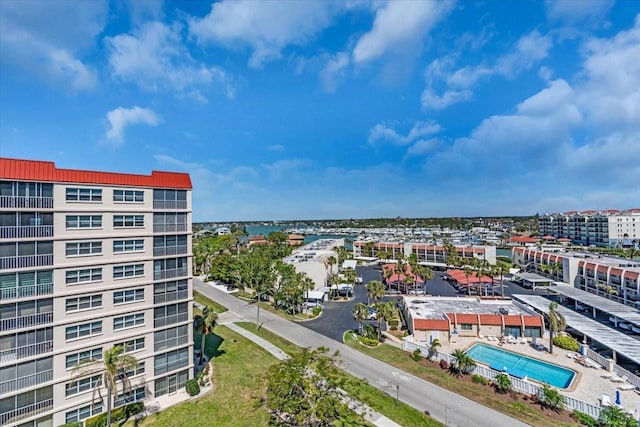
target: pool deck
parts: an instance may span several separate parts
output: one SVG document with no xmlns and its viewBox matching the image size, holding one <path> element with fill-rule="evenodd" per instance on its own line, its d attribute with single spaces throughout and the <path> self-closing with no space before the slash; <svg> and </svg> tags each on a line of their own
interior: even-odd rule
<svg viewBox="0 0 640 427">
<path fill-rule="evenodd" d="M 597 406 L 603 393 L 609 394 L 612 404 L 615 400 L 616 388 L 623 383 L 615 383 L 602 376 L 608 372 L 600 368 L 592 368 L 581 365 L 566 355 L 573 353 L 554 346 L 554 355 L 550 354 L 546 351 L 539 351 L 528 344 L 506 344 L 499 346 L 497 342 L 475 337 L 461 337 L 457 336 L 452 343 L 442 346 L 440 350 L 450 354 L 457 349 L 466 349 L 475 343 L 481 343 L 527 356 L 574 370 L 578 373 L 570 388 L 559 390 L 565 395 Z M 636 418 L 640 417 L 640 396 L 634 390 L 620 390 L 622 406 L 626 411 L 633 411 Z M 538 339 L 538 343 L 544 344 L 548 349 L 548 340 Z"/>
</svg>

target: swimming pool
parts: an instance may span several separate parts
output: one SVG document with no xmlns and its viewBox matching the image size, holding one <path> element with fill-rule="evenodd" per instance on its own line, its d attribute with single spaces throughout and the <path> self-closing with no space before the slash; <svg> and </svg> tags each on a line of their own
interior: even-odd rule
<svg viewBox="0 0 640 427">
<path fill-rule="evenodd" d="M 524 377 L 524 374 L 530 379 L 559 388 L 565 388 L 569 387 L 576 374 L 573 370 L 539 360 L 481 343 L 476 343 L 465 352 L 475 360 L 488 365 L 494 369 L 501 370 L 518 377 Z"/>
</svg>

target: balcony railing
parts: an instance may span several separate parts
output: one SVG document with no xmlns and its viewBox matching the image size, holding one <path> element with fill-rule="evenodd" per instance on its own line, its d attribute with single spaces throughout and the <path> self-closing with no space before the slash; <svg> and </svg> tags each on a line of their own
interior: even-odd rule
<svg viewBox="0 0 640 427">
<path fill-rule="evenodd" d="M 53 351 L 53 341 L 45 341 L 39 343 L 0 351 L 0 364 L 12 362 L 21 359 L 43 354 L 48 353 Z"/>
<path fill-rule="evenodd" d="M 153 200 L 153 209 L 187 209 L 187 204 L 186 200 L 181 200 L 177 201 L 171 200 Z"/>
<path fill-rule="evenodd" d="M 11 380 L 0 383 L 0 395 L 30 387 L 45 383 L 52 380 L 53 376 L 53 370 L 39 372 L 34 374 Z"/>
<path fill-rule="evenodd" d="M 153 247 L 153 255 L 157 257 L 160 256 L 167 256 L 187 254 L 187 245 L 179 245 L 181 246 L 159 247 Z"/>
<path fill-rule="evenodd" d="M 162 327 L 173 324 L 186 321 L 188 320 L 188 313 L 179 313 L 177 314 L 168 316 L 154 319 L 154 327 L 159 328 L 157 327 Z"/>
<path fill-rule="evenodd" d="M 53 265 L 53 254 L 44 254 L 40 255 L 31 255 L 10 257 L 6 257 L 0 258 L 0 270 L 9 269 L 28 268 L 32 267 L 49 266 Z"/>
<path fill-rule="evenodd" d="M 188 365 L 188 359 L 183 359 L 155 367 L 154 371 L 154 375 L 161 375 L 184 367 Z"/>
<path fill-rule="evenodd" d="M 158 341 L 154 343 L 154 351 L 159 351 L 182 345 L 188 343 L 188 336 L 184 335 L 185 336 L 179 336 L 173 339 L 164 340 L 162 341 Z"/>
<path fill-rule="evenodd" d="M 0 196 L 0 208 L 53 208 L 53 197 L 37 197 L 15 196 Z"/>
<path fill-rule="evenodd" d="M 153 227 L 153 231 L 156 232 L 186 232 L 187 230 L 187 225 L 188 224 L 185 223 L 181 224 L 154 224 Z"/>
<path fill-rule="evenodd" d="M 37 285 L 22 286 L 11 288 L 0 289 L 0 300 L 4 300 L 22 298 L 50 295 L 53 294 L 53 284 L 41 284 Z"/>
<path fill-rule="evenodd" d="M 53 225 L 35 225 L 33 226 L 4 226 L 0 227 L 0 239 L 9 239 L 32 238 L 38 238 L 53 237 Z"/>
<path fill-rule="evenodd" d="M 53 409 L 53 399 L 48 399 L 36 403 L 6 412 L 0 414 L 0 425 L 12 424 L 27 418 L 38 415 Z"/>
<path fill-rule="evenodd" d="M 186 276 L 188 275 L 188 267 L 181 267 L 183 268 L 178 268 L 154 271 L 154 280 L 168 279 L 171 278 Z"/>
<path fill-rule="evenodd" d="M 187 299 L 188 297 L 188 290 L 183 290 L 179 291 L 173 291 L 160 294 L 154 294 L 154 304 L 159 304 L 178 300 Z"/>
<path fill-rule="evenodd" d="M 0 330 L 5 331 L 15 329 L 27 328 L 35 326 L 47 324 L 53 322 L 53 312 L 47 312 L 45 313 L 41 313 L 30 315 L 11 318 L 0 320 Z"/>
</svg>

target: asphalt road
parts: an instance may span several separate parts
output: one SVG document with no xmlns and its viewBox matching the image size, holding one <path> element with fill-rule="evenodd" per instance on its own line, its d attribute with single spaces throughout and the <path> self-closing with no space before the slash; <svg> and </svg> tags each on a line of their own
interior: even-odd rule
<svg viewBox="0 0 640 427">
<path fill-rule="evenodd" d="M 355 350 L 335 340 L 310 330 L 298 324 L 281 318 L 269 312 L 261 311 L 262 327 L 302 347 L 316 348 L 322 346 L 328 348 L 330 352 L 339 351 L 343 370 L 357 377 L 365 379 L 372 385 L 393 396 L 397 395 L 400 400 L 421 411 L 428 411 L 432 417 L 449 426 L 508 427 L 518 427 L 526 424 L 421 379 Z M 256 317 L 256 309 L 254 305 L 246 303 L 234 297 L 203 283 L 194 277 L 194 289 L 227 307 L 231 313 L 224 313 L 225 317 L 235 317 L 253 322 Z"/>
</svg>

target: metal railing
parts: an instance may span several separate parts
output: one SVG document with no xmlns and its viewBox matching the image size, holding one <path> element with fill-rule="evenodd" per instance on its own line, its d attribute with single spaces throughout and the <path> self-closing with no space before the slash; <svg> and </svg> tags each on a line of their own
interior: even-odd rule
<svg viewBox="0 0 640 427">
<path fill-rule="evenodd" d="M 0 196 L 0 208 L 53 208 L 53 197 L 37 197 L 15 196 Z"/>
<path fill-rule="evenodd" d="M 24 419 L 49 411 L 53 409 L 53 399 L 48 399 L 30 405 L 19 408 L 0 414 L 0 425 L 12 424 Z"/>
<path fill-rule="evenodd" d="M 153 254 L 155 257 L 187 254 L 187 245 L 179 245 L 181 246 L 158 247 L 153 247 Z"/>
<path fill-rule="evenodd" d="M 177 314 L 168 316 L 154 319 L 154 327 L 162 327 L 173 324 L 186 321 L 188 320 L 188 313 L 179 313 Z"/>
<path fill-rule="evenodd" d="M 628 382 L 636 387 L 640 387 L 640 378 L 636 375 L 616 364 L 615 366 L 614 364 L 613 370 L 616 374 Z"/>
<path fill-rule="evenodd" d="M 35 225 L 33 226 L 4 226 L 0 227 L 0 239 L 9 239 L 32 238 L 53 237 L 53 225 Z"/>
<path fill-rule="evenodd" d="M 154 304 L 158 304 L 173 301 L 180 300 L 188 298 L 188 290 L 183 290 L 179 291 L 173 291 L 160 294 L 154 294 Z"/>
<path fill-rule="evenodd" d="M 21 359 L 51 352 L 53 351 L 53 341 L 45 341 L 39 343 L 0 351 L 0 364 L 12 362 Z"/>
<path fill-rule="evenodd" d="M 47 312 L 45 313 L 41 313 L 30 315 L 11 318 L 0 320 L 0 330 L 5 331 L 15 329 L 27 328 L 39 325 L 47 324 L 53 322 L 53 312 Z"/>
<path fill-rule="evenodd" d="M 187 204 L 186 200 L 153 200 L 153 209 L 187 209 Z"/>
<path fill-rule="evenodd" d="M 49 370 L 40 372 L 30 375 L 18 378 L 0 383 L 0 395 L 8 393 L 13 391 L 22 389 L 34 386 L 48 382 L 52 380 L 53 376 L 53 370 Z"/>
<path fill-rule="evenodd" d="M 8 288 L 0 289 L 0 300 L 3 300 L 32 297 L 49 295 L 53 294 L 53 284 L 37 284 L 39 285 L 19 286 L 12 288 Z"/>
<path fill-rule="evenodd" d="M 588 414 L 597 419 L 600 414 L 600 406 L 593 405 L 561 394 L 565 400 L 565 407 L 570 410 L 577 410 Z M 542 397 L 543 387 L 528 381 L 510 376 L 513 390 L 527 394 Z M 421 354 L 427 358 L 429 355 L 429 348 L 404 339 L 402 342 L 402 346 L 405 351 L 412 351 L 419 349 Z M 470 373 L 480 375 L 490 380 L 494 380 L 497 371 L 481 365 L 477 365 Z M 435 351 L 432 355 L 432 360 L 444 360 L 450 365 L 457 360 L 456 358 L 448 354 Z"/>
<path fill-rule="evenodd" d="M 605 369 L 609 370 L 609 359 L 606 357 L 601 355 L 592 349 L 586 346 L 583 347 L 586 347 L 586 356 L 591 359 L 593 360 Z"/>
<path fill-rule="evenodd" d="M 186 223 L 176 224 L 156 224 L 154 223 L 153 227 L 153 231 L 156 232 L 186 232 L 187 230 L 187 225 Z"/>
<path fill-rule="evenodd" d="M 154 280 L 166 279 L 184 276 L 188 275 L 188 267 L 182 267 L 180 268 L 168 269 L 164 270 L 154 271 Z"/>
<path fill-rule="evenodd" d="M 35 267 L 45 266 L 49 266 L 53 265 L 53 254 L 43 254 L 41 255 L 32 255 L 22 256 L 6 257 L 0 258 L 0 270 L 7 269 L 13 269 Z"/>
<path fill-rule="evenodd" d="M 154 351 L 159 351 L 182 345 L 188 343 L 188 336 L 178 336 L 178 337 L 171 339 L 164 340 L 155 342 L 154 345 Z"/>
</svg>

